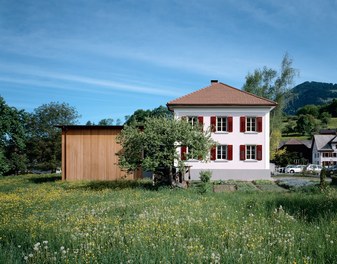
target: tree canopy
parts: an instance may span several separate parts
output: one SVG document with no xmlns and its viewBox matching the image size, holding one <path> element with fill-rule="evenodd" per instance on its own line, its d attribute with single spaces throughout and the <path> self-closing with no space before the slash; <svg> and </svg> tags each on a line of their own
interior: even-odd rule
<svg viewBox="0 0 337 264">
<path fill-rule="evenodd" d="M 28 144 L 28 154 L 31 166 L 38 169 L 55 171 L 61 164 L 61 130 L 55 126 L 60 125 L 71 125 L 76 124 L 80 116 L 75 108 L 66 103 L 52 102 L 51 103 L 43 105 L 35 109 L 30 115 L 29 122 Z"/>
<path fill-rule="evenodd" d="M 21 111 L 7 105 L 4 99 L 0 95 L 0 175 L 11 173 L 18 173 L 25 170 L 27 161 L 25 150 L 26 150 L 26 130 L 25 126 L 27 118 L 27 113 L 21 110 Z"/>
<path fill-rule="evenodd" d="M 139 109 L 134 112 L 131 116 L 126 116 L 126 124 L 128 125 L 132 124 L 143 125 L 146 119 L 150 117 L 154 118 L 158 118 L 161 117 L 170 119 L 173 118 L 173 113 L 170 111 L 169 111 L 167 107 L 163 106 L 160 106 L 151 110 L 147 110 Z"/>
<path fill-rule="evenodd" d="M 190 150 L 185 159 L 189 159 L 193 155 L 203 160 L 207 160 L 210 148 L 215 142 L 211 138 L 209 133 L 201 131 L 200 127 L 193 126 L 186 121 L 170 119 L 163 117 L 158 118 L 145 118 L 144 127 L 140 128 L 135 125 L 126 126 L 117 139 L 123 148 L 123 152 L 119 153 L 119 163 L 121 167 L 130 170 L 134 170 L 141 168 L 146 171 L 151 171 L 155 172 L 162 167 L 168 169 L 169 174 L 165 176 L 169 183 L 173 183 L 173 168 L 175 163 L 180 167 L 184 166 L 184 161 L 177 150 L 181 146 L 188 146 Z"/>
<path fill-rule="evenodd" d="M 292 67 L 293 60 L 286 53 L 282 60 L 279 72 L 273 69 L 264 66 L 263 69 L 257 69 L 251 74 L 249 73 L 246 77 L 246 81 L 243 87 L 245 91 L 261 96 L 274 101 L 278 104 L 271 112 L 270 128 L 271 136 L 271 145 L 270 149 L 271 159 L 273 159 L 281 138 L 282 122 L 282 118 L 285 107 L 289 101 L 290 95 L 290 88 L 292 88 L 294 77 L 299 73 L 296 69 Z"/>
</svg>

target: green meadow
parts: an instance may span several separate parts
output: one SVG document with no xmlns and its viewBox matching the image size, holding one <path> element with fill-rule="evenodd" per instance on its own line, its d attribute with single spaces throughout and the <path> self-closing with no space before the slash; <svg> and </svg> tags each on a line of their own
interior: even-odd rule
<svg viewBox="0 0 337 264">
<path fill-rule="evenodd" d="M 243 188 L 233 192 L 214 193 L 209 191 L 201 195 L 197 186 L 187 190 L 166 188 L 154 189 L 149 181 L 89 182 L 63 182 L 53 175 L 26 175 L 0 178 L 0 263 L 337 263 L 337 191 L 329 186 L 324 192 L 317 187 L 313 187 L 291 191 L 277 191 L 273 183 L 260 182 L 265 188 Z"/>
</svg>

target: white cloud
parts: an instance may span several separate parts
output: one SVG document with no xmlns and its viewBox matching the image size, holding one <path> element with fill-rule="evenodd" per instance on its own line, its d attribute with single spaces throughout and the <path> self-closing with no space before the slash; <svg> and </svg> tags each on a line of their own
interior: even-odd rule
<svg viewBox="0 0 337 264">
<path fill-rule="evenodd" d="M 171 89 L 168 87 L 162 87 L 156 88 L 149 85 L 139 84 L 133 79 L 134 84 L 128 84 L 127 81 L 123 82 L 94 78 L 90 78 L 85 76 L 48 71 L 19 64 L 0 64 L 0 71 L 10 73 L 10 76 L 19 75 L 14 77 L 2 77 L 0 74 L 0 81 L 31 85 L 50 87 L 60 89 L 80 91 L 93 92 L 92 87 L 97 87 L 104 88 L 104 90 L 95 89 L 95 93 L 108 93 L 112 91 L 134 92 L 137 93 L 154 95 L 175 96 L 179 95 L 175 89 Z M 78 88 L 68 83 L 74 83 L 78 85 L 84 85 L 92 88 Z"/>
</svg>

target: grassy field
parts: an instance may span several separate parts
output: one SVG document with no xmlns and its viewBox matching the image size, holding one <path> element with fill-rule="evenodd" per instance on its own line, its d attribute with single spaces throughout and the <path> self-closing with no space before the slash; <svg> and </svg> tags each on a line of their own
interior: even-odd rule
<svg viewBox="0 0 337 264">
<path fill-rule="evenodd" d="M 276 192 L 272 184 L 265 182 L 257 182 L 258 188 L 243 188 L 231 193 L 215 193 L 209 192 L 201 195 L 196 187 L 188 190 L 163 188 L 154 190 L 149 182 L 86 182 L 72 183 L 58 181 L 59 177 L 30 175 L 0 178 L 0 263 L 337 263 L 337 191 L 331 188 L 324 192 L 312 187 L 310 191 L 284 192 Z"/>
</svg>

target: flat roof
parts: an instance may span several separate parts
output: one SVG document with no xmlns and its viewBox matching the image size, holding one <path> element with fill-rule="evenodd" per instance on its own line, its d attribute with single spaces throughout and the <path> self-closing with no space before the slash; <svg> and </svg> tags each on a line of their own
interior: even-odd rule
<svg viewBox="0 0 337 264">
<path fill-rule="evenodd" d="M 120 130 L 124 128 L 124 126 L 116 125 L 112 126 L 110 125 L 106 126 L 100 125 L 58 125 L 54 127 L 61 128 L 62 130 L 69 129 L 120 129 Z"/>
</svg>

